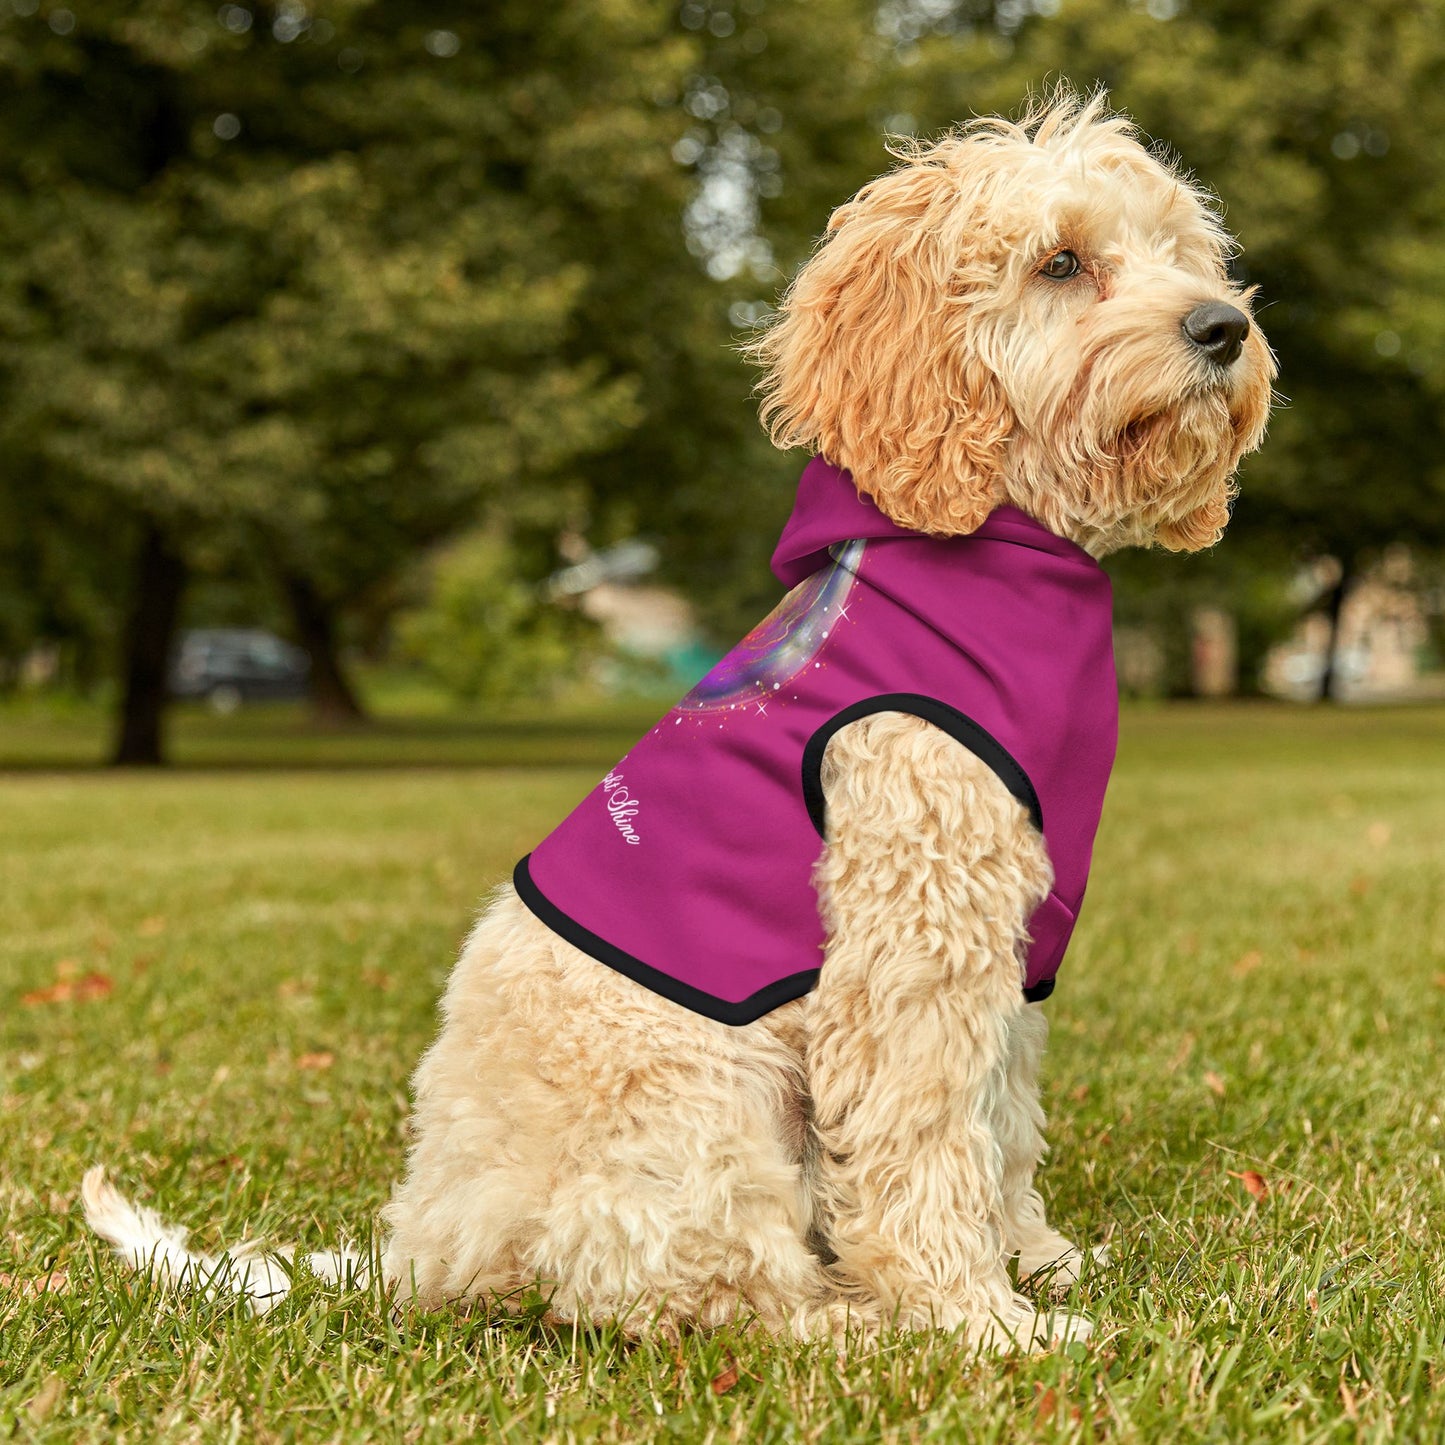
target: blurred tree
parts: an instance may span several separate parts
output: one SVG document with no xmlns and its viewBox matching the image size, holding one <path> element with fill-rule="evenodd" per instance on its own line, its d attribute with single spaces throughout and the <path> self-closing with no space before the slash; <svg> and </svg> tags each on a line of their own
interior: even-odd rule
<svg viewBox="0 0 1445 1445">
<path fill-rule="evenodd" d="M 1178 697 L 1193 694 L 1197 678 L 1193 655 L 1195 619 L 1202 610 L 1223 608 L 1233 619 L 1237 649 L 1237 689 L 1258 694 L 1266 655 L 1296 624 L 1301 606 L 1296 583 L 1275 539 L 1245 530 L 1228 535 L 1227 544 L 1197 556 L 1160 556 L 1157 552 L 1126 549 L 1106 562 L 1114 587 L 1114 614 L 1116 627 L 1138 629 L 1157 644 L 1159 672 L 1138 690 Z"/>
<path fill-rule="evenodd" d="M 418 549 L 492 509 L 525 525 L 555 528 L 584 496 L 576 463 L 642 420 L 640 377 L 588 344 L 576 318 L 601 266 L 565 189 L 592 190 L 598 212 L 626 211 L 635 234 L 670 230 L 680 265 L 696 271 L 676 240 L 687 177 L 669 158 L 680 120 L 657 96 L 682 89 L 694 49 L 653 0 L 492 5 L 454 29 L 436 29 L 434 8 L 411 3 L 200 7 L 175 0 L 95 4 L 82 12 L 11 4 L 0 17 L 0 426 L 9 474 L 45 479 L 44 493 L 97 498 L 77 509 L 115 517 L 104 545 L 131 553 L 117 761 L 158 762 L 164 666 L 190 561 L 260 548 L 282 584 L 332 710 L 352 707 L 332 645 L 339 611 L 386 585 Z M 46 519 L 25 508 L 22 537 Z"/>
<path fill-rule="evenodd" d="M 562 519 L 603 543 L 638 529 L 661 538 L 671 574 L 728 627 L 772 588 L 762 564 L 789 503 L 796 460 L 776 457 L 757 428 L 748 372 L 732 348 L 846 193 L 882 163 L 883 57 L 868 1 L 571 0 L 545 7 L 505 0 L 439 26 L 434 7 L 364 1 L 201 8 L 178 0 L 100 1 L 83 13 L 12 4 L 0 20 L 0 150 L 0 369 L 8 379 L 0 427 L 8 453 L 117 508 L 134 575 L 120 748 L 124 760 L 159 757 L 159 669 L 188 567 L 235 569 L 240 556 L 265 555 L 310 653 L 321 711 L 346 716 L 356 705 L 335 656 L 339 617 L 389 606 L 398 569 L 421 548 L 480 518 L 506 526 L 540 573 Z"/>
<path fill-rule="evenodd" d="M 676 28 L 693 45 L 689 70 L 677 89 L 659 88 L 655 98 L 680 117 L 683 128 L 670 153 L 678 209 L 664 225 L 627 235 L 628 215 L 603 213 L 566 173 L 556 176 L 557 194 L 571 196 L 580 223 L 604 245 L 612 263 L 583 300 L 585 345 L 608 353 L 617 367 L 645 378 L 646 421 L 583 465 L 593 499 L 593 531 L 606 541 L 640 529 L 662 542 L 663 576 L 692 594 L 703 620 L 722 637 L 733 637 L 776 600 L 767 560 L 792 501 L 801 459 L 774 452 L 761 430 L 750 390 L 756 377 L 735 352 L 824 229 L 832 208 L 889 163 L 880 138 L 888 111 L 891 52 L 875 32 L 873 0 L 683 0 L 669 7 Z M 679 213 L 691 265 L 677 266 Z"/>
<path fill-rule="evenodd" d="M 121 510 L 89 490 L 69 488 L 7 443 L 0 414 L 0 528 L 0 692 L 19 682 L 20 664 L 37 642 L 49 643 L 58 679 L 80 689 L 91 687 L 104 672 L 105 662 L 96 641 L 114 632 L 119 625 L 115 598 L 123 583 L 116 553 L 116 537 L 123 534 L 125 518 Z"/>
<path fill-rule="evenodd" d="M 348 618 L 385 616 L 416 553 L 478 522 L 505 534 L 531 577 L 547 571 L 563 523 L 600 544 L 640 530 L 662 541 L 669 575 L 700 600 L 705 618 L 731 631 L 772 591 L 763 563 L 787 508 L 798 459 L 774 455 L 757 428 L 746 369 L 729 347 L 759 318 L 840 201 L 887 164 L 881 131 L 930 131 L 975 111 L 1010 108 L 1051 74 L 1100 82 L 1227 198 L 1291 399 L 1261 460 L 1249 465 L 1236 526 L 1255 556 L 1335 555 L 1346 569 L 1388 539 L 1445 544 L 1439 408 L 1445 377 L 1445 308 L 1434 282 L 1445 178 L 1438 153 L 1445 0 L 1194 0 L 555 0 L 498 0 L 449 20 L 411 0 L 201 5 L 195 0 L 95 0 L 82 10 L 12 0 L 0 5 L 0 559 L 0 647 L 13 655 L 29 636 L 76 638 L 76 671 L 99 671 L 105 640 L 127 638 L 118 758 L 160 757 L 160 679 L 188 573 L 266 571 L 314 660 L 321 711 L 355 710 L 336 645 Z M 1236 588 L 1239 570 L 1204 560 L 1179 596 Z M 1152 587 L 1148 560 L 1119 570 L 1124 587 Z"/>
<path fill-rule="evenodd" d="M 458 539 L 428 559 L 431 577 L 425 601 L 398 614 L 397 627 L 401 649 L 455 697 L 467 703 L 544 697 L 578 676 L 583 660 L 603 651 L 598 627 L 576 608 L 563 608 L 545 600 L 537 588 L 515 572 L 516 557 L 503 538 L 480 531 Z"/>
</svg>

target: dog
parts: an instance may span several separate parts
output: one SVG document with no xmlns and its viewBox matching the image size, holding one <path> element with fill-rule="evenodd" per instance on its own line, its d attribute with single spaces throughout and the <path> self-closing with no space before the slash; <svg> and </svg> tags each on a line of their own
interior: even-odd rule
<svg viewBox="0 0 1445 1445">
<path fill-rule="evenodd" d="M 443 999 L 441 1032 L 417 1068 L 408 1169 L 385 1211 L 384 1279 L 399 1300 L 509 1302 L 540 1286 L 556 1320 L 606 1320 L 665 1336 L 743 1319 L 778 1335 L 867 1340 L 890 1328 L 950 1328 L 978 1349 L 1039 1348 L 1088 1336 L 1088 1319 L 1038 1307 L 1009 1277 L 1075 1280 L 1085 1255 L 1048 1223 L 1034 1175 L 1045 1148 L 1037 1079 L 1048 1026 L 1040 1005 L 1073 925 L 1114 744 L 1106 587 L 1097 559 L 1131 544 L 1189 551 L 1212 546 L 1226 528 L 1239 460 L 1263 440 L 1275 361 L 1227 267 L 1233 248 L 1212 201 L 1105 103 L 1060 90 L 1016 120 L 978 119 L 935 141 L 901 144 L 896 165 L 841 207 L 751 351 L 763 369 L 762 414 L 776 445 L 815 453 L 776 568 L 794 588 L 777 613 L 633 750 L 495 895 L 466 943 Z M 176 1279 L 221 1273 L 147 1211 L 133 1210 L 96 1169 L 83 1190 L 89 1222 L 129 1259 Z M 787 735 L 805 754 L 733 797 L 733 811 L 701 801 L 742 756 Z M 227 1282 L 263 1307 L 285 1289 L 277 1269 L 226 1260 Z M 910 688 L 936 675 L 939 696 L 869 683 L 899 670 Z"/>
</svg>

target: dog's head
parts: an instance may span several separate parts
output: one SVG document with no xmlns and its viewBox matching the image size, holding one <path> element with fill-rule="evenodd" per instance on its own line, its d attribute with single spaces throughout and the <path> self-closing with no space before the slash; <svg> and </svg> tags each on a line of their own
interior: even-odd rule
<svg viewBox="0 0 1445 1445">
<path fill-rule="evenodd" d="M 1274 371 L 1272 354 L 1249 314 L 1249 301 L 1225 272 L 1231 244 L 1210 201 L 1166 162 L 1140 145 L 1130 124 L 1096 97 L 1086 103 L 1065 92 L 1036 107 L 1022 123 L 981 119 L 932 144 L 909 145 L 898 168 L 869 184 L 833 215 L 824 241 L 795 278 L 774 321 L 751 349 L 765 368 L 763 416 L 779 446 L 809 446 L 844 467 L 890 517 L 910 528 L 944 535 L 971 532 L 1001 503 L 1010 502 L 1098 553 L 1131 543 L 1192 550 L 1213 544 L 1226 526 L 1236 464 L 1263 438 Z"/>
</svg>

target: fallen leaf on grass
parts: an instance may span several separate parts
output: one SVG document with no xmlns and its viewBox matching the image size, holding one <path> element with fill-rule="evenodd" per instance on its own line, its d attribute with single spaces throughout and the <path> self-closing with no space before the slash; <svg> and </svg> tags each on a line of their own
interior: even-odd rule
<svg viewBox="0 0 1445 1445">
<path fill-rule="evenodd" d="M 1191 1033 L 1185 1033 L 1175 1054 L 1166 1066 L 1168 1072 L 1174 1073 L 1189 1059 L 1195 1046 L 1195 1036 Z"/>
<path fill-rule="evenodd" d="M 711 1380 L 711 1389 L 714 1394 L 720 1396 L 730 1391 L 737 1385 L 739 1378 L 739 1370 L 735 1359 L 730 1356 L 728 1366 Z"/>
<path fill-rule="evenodd" d="M 162 916 L 151 916 L 141 921 L 138 926 L 137 931 L 142 937 L 157 937 L 165 931 L 168 921 Z"/>
<path fill-rule="evenodd" d="M 295 1061 L 295 1068 L 302 1070 L 322 1071 L 330 1068 L 334 1062 L 334 1054 L 328 1051 L 318 1051 L 300 1055 Z"/>
<path fill-rule="evenodd" d="M 1058 1394 L 1052 1387 L 1036 1387 L 1036 1398 L 1035 1421 L 1036 1427 L 1052 1424 L 1056 1418 L 1058 1405 Z M 1069 1405 L 1067 1414 L 1071 1424 L 1079 1424 L 1083 1417 L 1082 1407 L 1075 1403 Z M 1096 1416 L 1096 1424 L 1102 1420 L 1102 1416 Z"/>
<path fill-rule="evenodd" d="M 1257 1171 L 1251 1170 L 1239 1171 L 1228 1171 L 1230 1177 L 1239 1180 L 1246 1191 L 1256 1200 L 1263 1200 L 1269 1192 L 1268 1182 Z"/>
<path fill-rule="evenodd" d="M 1244 954 L 1233 964 L 1232 971 L 1236 977 L 1245 977 L 1263 964 L 1263 954 L 1258 950 L 1250 950 Z"/>
<path fill-rule="evenodd" d="M 24 1006 L 34 1006 L 75 1001 L 90 1001 L 107 996 L 113 991 L 114 983 L 108 975 L 92 972 L 80 977 L 60 977 L 53 985 L 23 994 L 20 1002 Z"/>
<path fill-rule="evenodd" d="M 1226 1097 L 1226 1083 L 1222 1076 L 1212 1070 L 1204 1072 L 1203 1081 L 1210 1091 L 1220 1098 Z"/>
<path fill-rule="evenodd" d="M 1366 831 L 1367 841 L 1373 846 L 1377 848 L 1383 847 L 1391 840 L 1392 830 L 1389 824 L 1381 820 L 1370 825 Z"/>
<path fill-rule="evenodd" d="M 1433 981 L 1434 985 L 1438 988 L 1445 989 L 1445 972 L 1435 974 Z"/>
<path fill-rule="evenodd" d="M 1082 1083 L 1074 1088 L 1069 1095 L 1073 1101 L 1083 1103 L 1087 1098 L 1090 1091 L 1090 1086 L 1086 1083 Z"/>
<path fill-rule="evenodd" d="M 13 1289 L 26 1298 L 36 1298 L 48 1294 L 56 1295 L 69 1292 L 70 1284 L 66 1270 L 62 1268 L 43 1276 L 35 1277 L 25 1277 L 0 1271 L 0 1290 Z"/>
</svg>

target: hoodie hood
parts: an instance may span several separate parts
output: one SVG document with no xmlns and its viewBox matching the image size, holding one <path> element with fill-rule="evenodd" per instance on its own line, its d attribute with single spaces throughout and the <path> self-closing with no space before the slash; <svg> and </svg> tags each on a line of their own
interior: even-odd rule
<svg viewBox="0 0 1445 1445">
<path fill-rule="evenodd" d="M 851 473 L 817 455 L 807 464 L 800 479 L 794 505 L 771 560 L 771 570 L 785 587 L 792 588 L 830 561 L 829 548 L 846 541 L 907 538 L 946 541 L 950 538 L 935 537 L 902 527 L 887 517 L 870 498 L 860 493 Z M 1086 563 L 1096 569 L 1099 563 L 1076 543 L 1055 534 L 1027 514 L 1012 506 L 999 506 L 971 536 L 1015 543 Z"/>
</svg>

